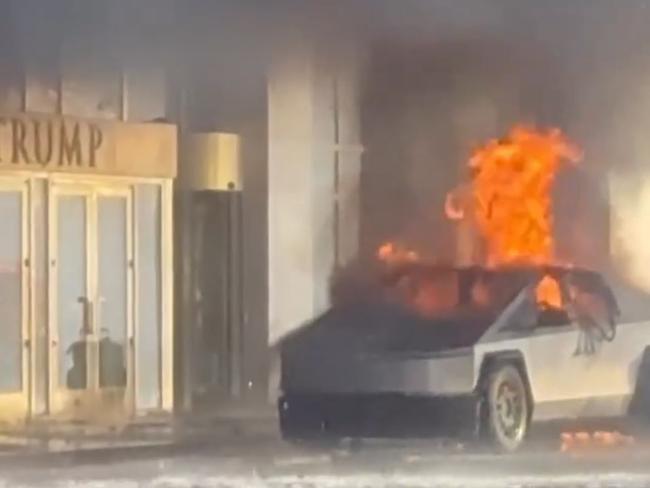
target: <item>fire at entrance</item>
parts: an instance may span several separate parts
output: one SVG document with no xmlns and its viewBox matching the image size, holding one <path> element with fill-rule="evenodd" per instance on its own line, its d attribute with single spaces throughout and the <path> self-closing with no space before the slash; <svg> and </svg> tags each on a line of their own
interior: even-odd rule
<svg viewBox="0 0 650 488">
<path fill-rule="evenodd" d="M 557 174 L 566 166 L 579 164 L 582 152 L 558 130 L 538 130 L 533 128 L 515 127 L 502 139 L 490 141 L 476 150 L 468 161 L 469 179 L 446 195 L 444 210 L 448 219 L 473 228 L 479 236 L 474 264 L 485 272 L 530 267 L 542 273 L 533 292 L 542 323 L 575 323 L 586 337 L 611 342 L 616 335 L 611 310 L 602 296 L 589 286 L 561 278 L 548 271 L 555 266 L 570 271 L 573 263 L 562 262 L 556 253 L 552 193 Z M 430 276 L 423 280 L 411 279 L 404 285 L 401 280 L 395 288 L 398 292 L 405 290 L 399 297 L 421 316 L 431 320 L 460 307 L 460 298 L 452 292 L 458 290 L 457 280 L 439 272 L 435 280 Z M 598 431 L 592 435 L 588 432 L 564 432 L 561 437 L 561 451 L 573 451 L 587 448 L 629 445 L 635 439 L 615 432 Z M 385 269 L 414 268 L 422 260 L 416 251 L 395 242 L 388 242 L 378 248 L 377 257 Z M 475 311 L 484 312 L 497 303 L 495 291 L 506 290 L 505 296 L 513 296 L 506 291 L 513 283 L 491 283 L 483 278 L 475 281 L 469 293 L 469 302 Z M 579 356 L 582 350 L 578 346 L 574 355 Z M 590 347 L 584 350 L 592 354 L 595 348 Z"/>
<path fill-rule="evenodd" d="M 552 190 L 557 174 L 566 165 L 579 163 L 582 153 L 559 129 L 543 130 L 519 126 L 512 129 L 506 137 L 488 142 L 476 150 L 468 161 L 469 179 L 447 194 L 444 208 L 446 217 L 453 221 L 462 222 L 477 230 L 480 238 L 476 264 L 494 267 L 524 265 L 558 265 L 570 266 L 570 263 L 560 263 L 555 251 L 555 242 L 553 234 L 553 220 Z M 377 258 L 386 265 L 418 261 L 418 253 L 394 242 L 386 242 L 378 249 Z M 562 300 L 559 285 L 553 278 L 547 276 L 540 283 L 536 291 L 537 302 L 551 308 L 562 308 Z"/>
<path fill-rule="evenodd" d="M 447 217 L 454 220 L 470 219 L 480 232 L 484 240 L 484 260 L 489 266 L 509 264 L 544 264 L 557 263 L 554 248 L 551 191 L 555 177 L 564 164 L 578 162 L 581 156 L 579 150 L 565 138 L 559 130 L 541 131 L 517 126 L 504 139 L 490 141 L 473 154 L 469 162 L 471 178 L 469 191 L 462 187 L 450 193 L 445 206 Z"/>
<path fill-rule="evenodd" d="M 557 264 L 553 234 L 553 220 L 551 194 L 556 175 L 564 164 L 576 164 L 581 158 L 581 152 L 557 129 L 544 131 L 523 127 L 514 127 L 504 139 L 491 141 L 478 149 L 470 158 L 469 167 L 471 178 L 468 188 L 463 186 L 449 193 L 445 205 L 446 216 L 453 220 L 468 219 L 478 230 L 483 239 L 484 248 L 483 259 L 488 266 L 519 264 Z M 556 282 L 547 275 L 537 288 L 537 302 L 557 309 L 562 306 L 560 290 Z"/>
</svg>

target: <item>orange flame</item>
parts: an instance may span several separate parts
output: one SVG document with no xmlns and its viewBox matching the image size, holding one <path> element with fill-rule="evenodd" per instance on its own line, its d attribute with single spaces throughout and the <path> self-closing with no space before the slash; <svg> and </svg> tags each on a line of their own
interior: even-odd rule
<svg viewBox="0 0 650 488">
<path fill-rule="evenodd" d="M 551 194 L 553 182 L 557 173 L 565 162 L 577 163 L 581 156 L 580 151 L 567 140 L 559 130 L 540 131 L 524 127 L 514 127 L 504 139 L 490 141 L 473 154 L 468 164 L 473 177 L 469 183 L 460 186 L 448 194 L 444 206 L 446 217 L 456 221 L 467 219 L 476 227 L 484 239 L 486 265 L 491 266 L 525 263 L 538 265 L 556 263 Z M 377 258 L 385 264 L 394 264 L 417 261 L 419 257 L 417 253 L 393 242 L 386 242 L 377 249 Z M 547 275 L 541 280 L 536 289 L 536 302 L 554 308 L 561 308 L 563 304 L 559 285 L 555 279 Z M 437 307 L 440 290 L 427 288 L 419 291 L 414 300 L 418 308 L 426 311 Z"/>
<path fill-rule="evenodd" d="M 634 437 L 622 434 L 617 431 L 597 431 L 593 433 L 587 432 L 563 432 L 561 435 L 561 443 L 560 450 L 563 452 L 568 452 L 598 448 L 605 448 L 633 446 L 636 442 Z"/>
<path fill-rule="evenodd" d="M 556 263 L 551 194 L 554 178 L 565 161 L 576 163 L 581 157 L 580 151 L 567 140 L 559 130 L 540 131 L 523 127 L 514 127 L 505 139 L 490 141 L 474 153 L 468 163 L 472 173 L 470 196 L 463 198 L 462 186 L 449 194 L 445 202 L 445 213 L 452 221 L 469 217 L 484 238 L 487 265 L 491 266 L 518 263 L 547 264 Z M 537 302 L 557 309 L 563 305 L 558 283 L 549 276 L 545 276 L 536 289 Z"/>
<path fill-rule="evenodd" d="M 417 253 L 393 242 L 386 242 L 379 247 L 377 251 L 377 258 L 381 261 L 387 264 L 394 264 L 406 262 L 416 262 L 419 258 Z"/>
<path fill-rule="evenodd" d="M 458 195 L 459 191 L 451 192 L 446 195 L 445 204 L 444 208 L 446 217 L 451 220 L 462 220 L 466 216 L 465 214 L 466 212 L 462 201 L 460 195 Z"/>
<path fill-rule="evenodd" d="M 448 197 L 445 207 L 447 216 L 456 219 L 469 213 L 485 240 L 488 265 L 496 265 L 521 262 L 539 264 L 555 262 L 551 197 L 552 182 L 564 161 L 577 162 L 581 156 L 579 152 L 557 129 L 544 132 L 522 127 L 514 127 L 505 139 L 490 141 L 474 153 L 468 164 L 473 173 L 471 205 L 462 211 L 452 204 L 453 196 Z"/>
<path fill-rule="evenodd" d="M 558 309 L 562 307 L 563 303 L 560 288 L 558 283 L 555 279 L 548 275 L 545 275 L 536 287 L 536 301 L 538 304 L 542 304 L 549 307 Z"/>
</svg>

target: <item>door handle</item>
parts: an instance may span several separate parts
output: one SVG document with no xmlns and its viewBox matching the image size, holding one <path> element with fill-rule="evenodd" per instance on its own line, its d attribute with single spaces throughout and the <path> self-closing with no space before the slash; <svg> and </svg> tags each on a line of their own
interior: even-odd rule
<svg viewBox="0 0 650 488">
<path fill-rule="evenodd" d="M 93 324 L 94 320 L 93 315 L 93 302 L 86 297 L 82 296 L 78 298 L 78 302 L 82 304 L 83 310 L 83 317 L 82 332 L 87 335 L 91 335 L 93 332 Z"/>
</svg>

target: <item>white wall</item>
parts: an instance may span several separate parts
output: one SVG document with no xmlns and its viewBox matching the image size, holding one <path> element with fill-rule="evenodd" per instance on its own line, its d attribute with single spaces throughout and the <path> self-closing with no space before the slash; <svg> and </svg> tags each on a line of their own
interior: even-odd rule
<svg viewBox="0 0 650 488">
<path fill-rule="evenodd" d="M 338 254 L 342 261 L 355 255 L 358 239 L 358 184 L 360 157 L 359 130 L 358 84 L 353 67 L 358 67 L 358 60 L 347 51 L 338 56 L 321 57 L 315 43 L 306 42 L 303 38 L 298 41 L 285 40 L 272 59 L 268 78 L 269 187 L 269 343 L 274 344 L 283 336 L 326 308 L 328 304 L 328 282 Z M 335 173 L 337 149 L 339 173 L 339 231 L 335 233 Z M 334 123 L 338 113 L 338 124 Z"/>
</svg>

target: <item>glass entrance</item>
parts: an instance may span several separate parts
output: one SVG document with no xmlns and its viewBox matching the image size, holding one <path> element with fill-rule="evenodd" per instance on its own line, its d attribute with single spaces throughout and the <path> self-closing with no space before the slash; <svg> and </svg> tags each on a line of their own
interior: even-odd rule
<svg viewBox="0 0 650 488">
<path fill-rule="evenodd" d="M 2 337 L 0 344 L 0 408 L 2 420 L 23 419 L 28 409 L 28 371 L 30 344 L 27 323 L 28 291 L 29 276 L 27 216 L 27 182 L 6 182 L 0 181 L 0 220 L 3 226 L 2 238 L 0 244 L 0 333 Z"/>
<path fill-rule="evenodd" d="M 125 388 L 127 383 L 127 372 L 126 356 L 129 315 L 128 290 L 129 278 L 128 235 L 128 204 L 127 197 L 99 195 L 97 201 L 97 243 L 98 247 L 97 286 L 97 328 L 99 343 L 98 351 L 99 373 L 98 383 L 100 388 Z"/>
<path fill-rule="evenodd" d="M 127 188 L 100 188 L 58 183 L 51 186 L 50 211 L 50 286 L 52 353 L 53 362 L 51 410 L 52 414 L 66 414 L 75 418 L 83 418 L 128 411 L 131 397 L 128 393 L 131 358 L 132 260 L 131 217 L 131 190 Z"/>
<path fill-rule="evenodd" d="M 57 284 L 56 317 L 58 337 L 58 387 L 74 390 L 88 388 L 88 340 L 92 334 L 91 310 L 89 281 L 88 250 L 87 242 L 88 234 L 88 214 L 89 200 L 86 195 L 62 195 L 57 198 L 56 207 L 58 216 L 57 223 L 57 247 L 56 258 L 51 264 L 57 271 Z"/>
</svg>

